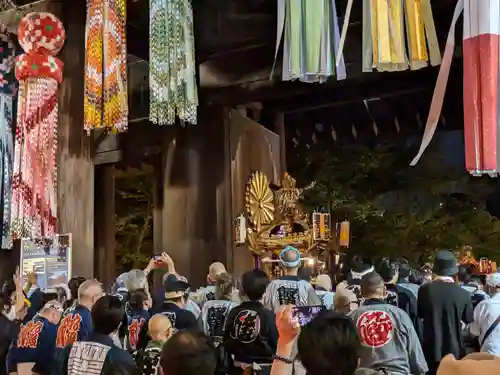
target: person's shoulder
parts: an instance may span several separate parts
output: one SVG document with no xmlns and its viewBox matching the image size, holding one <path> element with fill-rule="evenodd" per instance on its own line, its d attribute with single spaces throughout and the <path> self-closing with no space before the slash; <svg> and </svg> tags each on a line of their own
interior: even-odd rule
<svg viewBox="0 0 500 375">
<path fill-rule="evenodd" d="M 181 309 L 176 313 L 179 319 L 189 321 L 196 321 L 196 315 L 191 311 L 187 309 Z"/>
<path fill-rule="evenodd" d="M 68 344 L 70 345 L 66 345 L 64 348 L 56 350 L 55 353 L 56 353 L 54 357 L 55 360 L 63 360 L 69 357 L 71 352 L 74 345 L 75 344 Z"/>
<path fill-rule="evenodd" d="M 454 286 L 453 287 L 449 286 L 449 291 L 452 291 L 463 300 L 470 301 L 472 297 L 473 293 L 471 291 L 467 290 L 460 285 L 456 284 L 453 284 L 449 283 Z"/>
<path fill-rule="evenodd" d="M 103 371 L 104 374 L 112 373 L 114 375 L 136 375 L 138 372 L 137 366 L 132 355 L 127 351 L 113 344 L 106 358 L 106 367 L 107 371 Z"/>
<path fill-rule="evenodd" d="M 299 285 L 303 285 L 306 288 L 314 289 L 314 288 L 311 283 L 307 280 L 298 280 Z"/>
<path fill-rule="evenodd" d="M 110 350 L 110 354 L 112 355 L 114 360 L 121 362 L 130 362 L 134 363 L 133 357 L 127 350 L 123 349 L 116 345 L 113 345 Z"/>
</svg>

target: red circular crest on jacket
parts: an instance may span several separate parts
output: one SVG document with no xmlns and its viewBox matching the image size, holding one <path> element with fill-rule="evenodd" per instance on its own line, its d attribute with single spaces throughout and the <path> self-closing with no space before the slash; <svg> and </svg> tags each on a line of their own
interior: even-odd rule
<svg viewBox="0 0 500 375">
<path fill-rule="evenodd" d="M 378 310 L 371 310 L 361 314 L 356 323 L 356 326 L 363 345 L 374 348 L 379 348 L 384 346 L 392 340 L 394 324 L 390 316 L 387 312 Z"/>
</svg>

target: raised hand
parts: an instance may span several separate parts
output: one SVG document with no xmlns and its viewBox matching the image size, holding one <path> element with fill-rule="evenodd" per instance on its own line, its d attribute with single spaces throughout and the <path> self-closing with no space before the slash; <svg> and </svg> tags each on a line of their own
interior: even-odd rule
<svg viewBox="0 0 500 375">
<path fill-rule="evenodd" d="M 279 335 L 279 339 L 283 344 L 288 344 L 294 341 L 300 332 L 300 326 L 297 318 L 293 317 L 293 306 L 289 305 L 281 307 L 278 311 L 276 317 L 276 324 L 278 331 Z"/>
<path fill-rule="evenodd" d="M 161 261 L 170 267 L 172 266 L 173 268 L 174 264 L 174 263 L 171 257 L 165 252 L 163 252 L 160 257 Z"/>
<path fill-rule="evenodd" d="M 20 272 L 20 268 L 19 265 L 16 269 L 15 274 L 13 276 L 13 280 L 15 284 L 16 288 L 21 287 L 21 279 Z"/>
<path fill-rule="evenodd" d="M 28 284 L 32 285 L 36 285 L 37 281 L 37 277 L 35 265 L 32 270 L 27 272 L 27 276 Z"/>
</svg>

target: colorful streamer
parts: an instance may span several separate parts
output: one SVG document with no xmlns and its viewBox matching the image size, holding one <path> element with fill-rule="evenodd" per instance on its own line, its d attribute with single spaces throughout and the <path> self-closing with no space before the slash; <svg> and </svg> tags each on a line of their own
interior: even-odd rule
<svg viewBox="0 0 500 375">
<path fill-rule="evenodd" d="M 150 121 L 156 124 L 165 125 L 175 124 L 176 114 L 181 121 L 193 124 L 197 124 L 198 93 L 197 95 L 193 24 L 193 12 L 190 0 L 150 0 L 150 57 L 149 74 L 150 96 Z"/>
<path fill-rule="evenodd" d="M 441 56 L 434 22 L 430 0 L 363 0 L 363 55 L 362 59 L 364 72 L 370 72 L 374 69 L 381 72 L 401 71 L 409 69 L 414 70 L 428 66 L 429 61 L 432 66 L 438 66 L 441 62 Z M 342 32 L 341 41 L 345 40 L 349 23 L 350 11 L 354 0 L 348 0 L 346 15 Z M 342 53 L 343 41 L 338 52 Z M 405 39 L 405 28 L 406 30 L 406 42 Z"/>
<path fill-rule="evenodd" d="M 499 54 L 500 24 L 500 4 L 498 0 L 464 0 L 464 33 L 463 37 L 464 77 L 464 127 L 466 168 L 471 174 L 476 175 L 488 174 L 496 176 L 500 172 L 499 128 Z"/>
<path fill-rule="evenodd" d="M 499 93 L 500 77 L 499 71 L 500 31 L 500 3 L 496 0 L 458 0 L 449 32 L 443 60 L 436 85 L 430 111 L 419 152 L 410 165 L 416 165 L 431 141 L 435 132 L 441 111 L 455 46 L 455 30 L 458 19 L 464 12 L 463 50 L 464 82 L 464 122 L 465 156 L 466 170 L 476 176 L 484 175 L 497 176 L 500 172 L 499 111 L 500 97 Z"/>
<path fill-rule="evenodd" d="M 1 248 L 8 249 L 12 247 L 12 243 L 10 230 L 11 214 L 12 182 L 14 146 L 13 137 L 13 97 L 17 92 L 17 82 L 14 75 L 15 46 L 5 27 L 0 27 L 0 170 L 2 178 L 1 182 L 0 197 L 1 201 L 0 206 L 2 210 L 1 216 L 2 220 L 0 229 L 1 237 Z"/>
<path fill-rule="evenodd" d="M 346 78 L 345 64 L 341 52 L 337 58 L 337 64 L 335 64 L 335 54 L 341 43 L 335 0 L 278 0 L 278 18 L 277 39 L 275 55 L 275 64 L 282 38 L 283 40 L 283 60 L 282 81 L 297 80 L 308 83 L 325 83 L 329 77 L 336 75 L 338 80 Z M 273 67 L 272 77 L 275 72 Z"/>
<path fill-rule="evenodd" d="M 128 123 L 127 61 L 126 30 L 126 0 L 87 0 L 87 6 L 85 80 L 84 113 L 84 127 L 87 132 L 101 128 L 117 132 L 127 131 Z"/>
<path fill-rule="evenodd" d="M 58 111 L 57 92 L 58 84 L 62 82 L 63 64 L 56 56 L 64 45 L 66 35 L 62 22 L 51 13 L 30 13 L 21 20 L 18 31 L 19 42 L 25 53 L 17 57 L 15 73 L 19 83 L 17 122 L 15 143 L 12 203 L 12 233 L 13 239 L 24 237 L 52 237 L 56 232 L 57 200 L 57 164 L 56 166 Z"/>
</svg>

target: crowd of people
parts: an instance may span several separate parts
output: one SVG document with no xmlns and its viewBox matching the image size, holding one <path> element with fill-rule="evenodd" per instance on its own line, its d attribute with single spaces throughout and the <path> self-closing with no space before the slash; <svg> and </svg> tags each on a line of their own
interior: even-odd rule
<svg viewBox="0 0 500 375">
<path fill-rule="evenodd" d="M 272 280 L 263 270 L 249 270 L 237 279 L 228 274 L 223 264 L 215 262 L 209 267 L 206 286 L 193 292 L 186 278 L 177 273 L 172 259 L 165 253 L 151 261 L 145 270 L 133 270 L 118 277 L 109 291 L 96 279 L 73 278 L 68 284 L 41 290 L 34 274 L 28 274 L 28 283 L 24 286 L 18 273 L 4 284 L 0 296 L 0 374 L 39 375 L 244 375 L 375 375 L 379 374 L 402 375 L 489 375 L 500 374 L 500 272 L 476 278 L 468 268 L 459 268 L 453 252 L 441 251 L 436 254 L 434 264 L 413 270 L 407 262 L 384 259 L 374 264 L 369 260 L 354 257 L 344 281 L 333 286 L 329 275 L 319 275 L 312 280 L 310 272 L 303 268 L 299 251 L 289 246 L 278 256 L 283 275 Z M 162 285 L 157 289 L 151 286 L 149 274 L 159 268 L 166 270 Z"/>
</svg>

